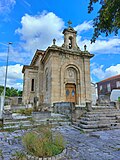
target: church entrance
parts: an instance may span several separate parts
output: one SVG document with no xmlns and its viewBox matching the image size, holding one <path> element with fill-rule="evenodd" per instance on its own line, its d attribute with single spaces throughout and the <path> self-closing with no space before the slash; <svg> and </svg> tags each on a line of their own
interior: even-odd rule
<svg viewBox="0 0 120 160">
<path fill-rule="evenodd" d="M 68 84 L 70 83 L 66 84 L 65 89 L 66 87 L 66 102 L 72 102 L 76 103 L 76 85 L 74 84 Z"/>
</svg>

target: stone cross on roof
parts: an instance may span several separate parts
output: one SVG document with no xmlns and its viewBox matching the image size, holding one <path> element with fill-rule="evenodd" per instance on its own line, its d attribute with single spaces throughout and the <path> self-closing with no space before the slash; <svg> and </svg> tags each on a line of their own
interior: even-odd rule
<svg viewBox="0 0 120 160">
<path fill-rule="evenodd" d="M 68 23 L 68 27 L 71 27 L 72 22 L 69 20 Z"/>
</svg>

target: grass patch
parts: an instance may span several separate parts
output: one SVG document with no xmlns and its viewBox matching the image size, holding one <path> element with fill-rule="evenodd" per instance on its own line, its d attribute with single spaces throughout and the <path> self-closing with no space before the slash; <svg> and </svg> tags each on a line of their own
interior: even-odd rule
<svg viewBox="0 0 120 160">
<path fill-rule="evenodd" d="M 1 132 L 13 132 L 17 129 L 13 128 L 2 128 L 0 131 Z"/>
<path fill-rule="evenodd" d="M 21 109 L 16 111 L 16 113 L 22 114 L 23 115 L 30 116 L 32 114 L 33 110 L 32 108 L 24 108 L 26 109 Z"/>
<path fill-rule="evenodd" d="M 12 156 L 14 157 L 11 159 L 16 160 L 26 160 L 26 155 L 22 152 L 16 151 Z"/>
<path fill-rule="evenodd" d="M 24 135 L 22 139 L 23 143 L 29 154 L 30 154 L 37 157 L 50 157 L 61 153 L 65 147 L 63 136 L 59 133 L 57 133 L 53 135 L 50 127 L 41 126 L 43 127 L 38 127 L 36 130 L 29 132 Z"/>
<path fill-rule="evenodd" d="M 0 150 L 0 156 L 2 159 L 3 160 L 3 153 L 1 149 Z"/>
</svg>

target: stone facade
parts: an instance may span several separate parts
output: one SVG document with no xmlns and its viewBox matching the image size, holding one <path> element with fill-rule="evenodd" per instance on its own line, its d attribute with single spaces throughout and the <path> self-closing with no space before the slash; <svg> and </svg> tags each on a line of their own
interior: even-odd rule
<svg viewBox="0 0 120 160">
<path fill-rule="evenodd" d="M 38 105 L 39 104 L 44 103 L 51 104 L 51 105 L 56 102 L 73 102 L 77 105 L 84 104 L 88 101 L 91 101 L 91 92 L 90 69 L 90 58 L 94 56 L 94 55 L 89 53 L 86 49 L 86 45 L 84 48 L 84 51 L 81 51 L 76 42 L 76 36 L 77 32 L 71 27 L 69 26 L 68 28 L 63 30 L 64 38 L 64 42 L 62 46 L 58 47 L 55 43 L 55 39 L 53 40 L 53 44 L 50 48 L 49 46 L 46 51 L 38 50 L 36 52 L 29 66 L 24 66 L 22 71 L 24 75 L 23 96 L 23 102 L 24 104 L 29 103 L 34 103 L 36 97 Z"/>
</svg>

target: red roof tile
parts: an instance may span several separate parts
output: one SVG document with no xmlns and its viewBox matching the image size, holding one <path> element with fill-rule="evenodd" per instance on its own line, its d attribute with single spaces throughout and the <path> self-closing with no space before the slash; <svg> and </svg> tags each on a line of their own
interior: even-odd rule
<svg viewBox="0 0 120 160">
<path fill-rule="evenodd" d="M 113 76 L 103 80 L 99 82 L 96 83 L 99 83 L 109 81 L 115 79 L 120 78 L 120 73 L 119 75 Z"/>
</svg>

